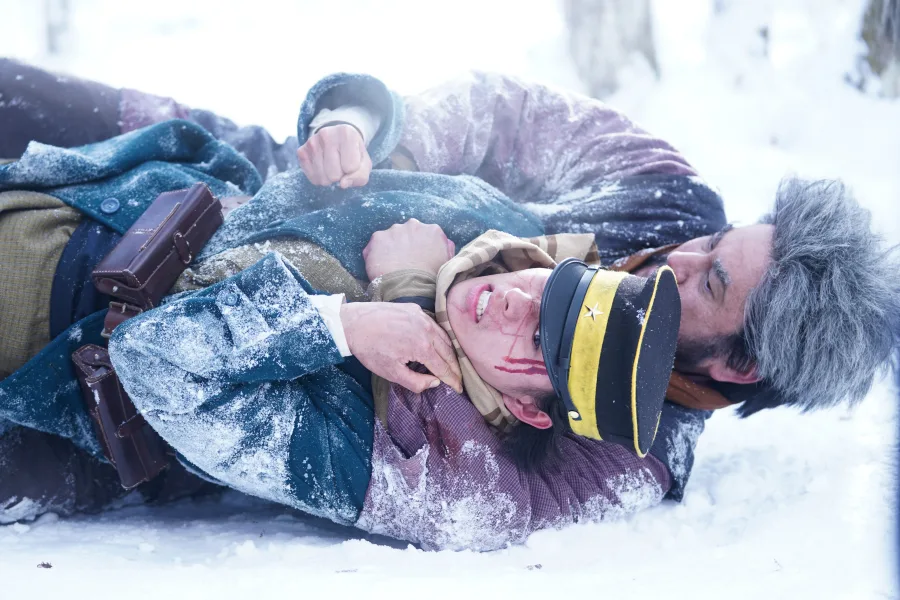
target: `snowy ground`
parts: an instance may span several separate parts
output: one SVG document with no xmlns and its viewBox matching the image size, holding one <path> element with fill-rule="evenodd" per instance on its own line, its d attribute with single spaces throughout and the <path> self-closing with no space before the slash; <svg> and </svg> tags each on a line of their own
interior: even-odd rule
<svg viewBox="0 0 900 600">
<path fill-rule="evenodd" d="M 380 540 L 362 539 L 358 533 L 238 496 L 159 508 L 129 507 L 97 517 L 62 520 L 47 516 L 32 524 L 0 528 L 0 598 L 91 598 L 111 591 L 129 597 L 243 598 L 306 595 L 379 597 L 411 584 L 435 598 L 505 594 L 534 597 L 580 593 L 598 597 L 749 598 L 894 599 L 893 466 L 897 395 L 890 382 L 881 382 L 859 409 L 802 415 L 783 409 L 742 421 L 727 413 L 715 414 L 699 443 L 695 471 L 683 504 L 667 503 L 623 521 L 537 533 L 524 546 L 490 554 L 424 552 Z M 38 1 L 0 0 L 0 52 L 80 75 L 161 93 L 290 135 L 304 90 L 321 75 L 337 70 L 372 71 L 400 92 L 414 92 L 467 68 L 489 68 L 535 77 L 561 86 L 578 87 L 564 48 L 562 17 L 556 3 L 474 0 L 434 3 L 417 0 L 333 0 L 329 2 L 257 0 L 251 3 L 159 0 L 153 4 L 107 0 L 72 0 L 74 29 L 63 57 L 43 56 L 38 37 Z M 723 194 L 732 220 L 751 222 L 767 208 L 780 177 L 787 173 L 845 178 L 875 215 L 876 225 L 894 242 L 900 241 L 900 104 L 861 95 L 841 81 L 852 66 L 862 0 L 656 0 L 656 21 L 663 80 L 651 82 L 640 68 L 633 69 L 627 87 L 611 100 L 648 128 L 674 142 Z M 757 29 L 768 23 L 770 39 L 765 55 Z M 727 14 L 714 15 L 715 6 L 732 6 Z"/>
</svg>

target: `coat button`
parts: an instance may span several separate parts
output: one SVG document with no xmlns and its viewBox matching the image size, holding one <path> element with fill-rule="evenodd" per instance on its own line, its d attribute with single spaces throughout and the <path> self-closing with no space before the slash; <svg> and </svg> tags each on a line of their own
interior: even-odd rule
<svg viewBox="0 0 900 600">
<path fill-rule="evenodd" d="M 235 306 L 239 303 L 239 298 L 237 294 L 233 293 L 228 293 L 223 299 L 223 303 L 228 306 Z"/>
<path fill-rule="evenodd" d="M 112 214 L 118 211 L 120 207 L 120 202 L 115 198 L 106 198 L 100 205 L 100 210 L 105 214 Z"/>
</svg>

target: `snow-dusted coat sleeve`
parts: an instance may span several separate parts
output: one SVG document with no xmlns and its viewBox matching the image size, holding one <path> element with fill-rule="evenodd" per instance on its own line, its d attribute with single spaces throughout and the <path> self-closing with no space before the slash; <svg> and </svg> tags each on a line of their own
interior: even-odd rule
<svg viewBox="0 0 900 600">
<path fill-rule="evenodd" d="M 520 202 L 538 202 L 603 181 L 641 174 L 696 175 L 694 170 L 677 151 L 664 141 L 642 130 L 622 114 L 598 100 L 497 74 L 475 72 L 421 94 L 405 98 L 405 123 L 400 144 L 412 157 L 420 171 L 476 175 Z"/>
<path fill-rule="evenodd" d="M 391 91 L 378 79 L 369 75 L 338 73 L 327 76 L 315 84 L 309 91 L 301 107 L 298 119 L 298 144 L 302 146 L 313 133 L 310 126 L 320 111 L 352 106 L 360 107 L 375 116 L 380 126 L 371 140 L 367 140 L 367 147 L 373 163 L 377 165 L 386 159 L 395 148 L 401 135 L 403 124 L 404 104 L 401 98 Z"/>
<path fill-rule="evenodd" d="M 355 522 L 369 479 L 373 414 L 370 395 L 335 365 L 343 361 L 329 331 L 310 301 L 304 281 L 281 257 L 273 252 L 252 267 L 208 289 L 180 296 L 119 326 L 110 340 L 110 354 L 124 387 L 152 427 L 192 464 L 221 482 L 242 491 L 346 523 Z"/>
<path fill-rule="evenodd" d="M 602 182 L 637 175 L 671 175 L 696 176 L 696 172 L 671 145 L 641 129 L 622 114 L 599 100 L 498 74 L 474 72 L 422 93 L 401 99 L 389 91 L 379 80 L 367 75 L 334 74 L 323 79 L 310 90 L 301 110 L 297 132 L 301 145 L 308 139 L 310 122 L 320 110 L 342 106 L 360 106 L 379 118 L 380 129 L 368 147 L 375 165 L 391 154 L 404 154 L 421 171 L 454 175 L 465 174 L 477 176 L 518 202 L 540 202 Z"/>
</svg>

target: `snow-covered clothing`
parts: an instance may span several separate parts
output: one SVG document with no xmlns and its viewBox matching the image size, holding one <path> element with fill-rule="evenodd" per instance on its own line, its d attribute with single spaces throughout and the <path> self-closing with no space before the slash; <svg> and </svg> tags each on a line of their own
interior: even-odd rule
<svg viewBox="0 0 900 600">
<path fill-rule="evenodd" d="M 539 217 L 546 233 L 593 233 L 602 263 L 621 261 L 642 250 L 684 242 L 717 231 L 726 224 L 721 198 L 700 180 L 692 166 L 669 144 L 643 130 L 625 116 L 602 102 L 502 75 L 475 72 L 403 101 L 403 129 L 387 163 L 401 168 L 452 175 L 475 175 Z M 693 450 L 709 413 L 666 402 L 652 454 L 668 466 L 673 479 L 667 496 L 680 501 L 693 464 Z M 343 76 L 334 76 L 316 84 L 322 93 L 308 95 L 297 127 L 301 145 L 305 141 L 311 116 L 323 109 L 349 105 L 360 106 L 376 117 L 384 134 L 396 121 L 396 111 L 375 86 L 348 85 Z M 749 386 L 727 386 L 727 394 L 748 393 Z M 372 154 L 373 162 L 379 164 L 385 155 Z M 681 385 L 694 388 L 688 380 L 680 380 Z"/>
<path fill-rule="evenodd" d="M 487 229 L 498 228 L 527 237 L 543 233 L 538 219 L 476 178 L 378 171 L 365 189 L 347 190 L 316 188 L 298 171 L 290 171 L 271 179 L 259 190 L 259 176 L 249 162 L 193 122 L 167 121 L 99 143 L 75 149 L 64 149 L 33 144 L 20 160 L 0 167 L 0 190 L 33 190 L 52 196 L 79 210 L 89 221 L 101 223 L 114 232 L 123 233 L 159 193 L 190 186 L 198 181 L 206 182 L 219 197 L 258 192 L 250 202 L 232 213 L 207 246 L 202 257 L 252 242 L 286 236 L 302 237 L 324 248 L 358 279 L 366 278 L 361 251 L 373 233 L 413 217 L 440 225 L 455 243 L 462 246 Z M 101 310 L 70 326 L 37 355 L 0 384 L 0 419 L 69 437 L 80 447 L 96 452 L 97 447 L 68 356 L 83 343 L 103 343 L 96 325 L 104 318 Z M 39 396 L 48 400 L 32 404 L 29 399 Z"/>
<path fill-rule="evenodd" d="M 393 385 L 388 404 L 387 429 L 377 422 L 365 372 L 352 362 L 343 360 L 321 318 L 308 300 L 310 289 L 290 265 L 273 253 L 246 271 L 204 290 L 186 295 L 119 326 L 110 342 L 111 357 L 127 390 L 152 427 L 163 435 L 194 467 L 225 485 L 343 523 L 413 541 L 427 548 L 492 549 L 524 540 L 533 530 L 635 510 L 658 502 L 670 485 L 667 468 L 655 458 L 640 459 L 618 445 L 571 436 L 562 441 L 561 458 L 531 473 L 522 472 L 501 450 L 499 437 L 468 400 L 444 386 L 416 396 Z"/>
<path fill-rule="evenodd" d="M 20 160 L 0 166 L 0 192 L 25 190 L 52 197 L 79 211 L 82 216 L 81 228 L 99 225 L 112 234 L 121 235 L 160 193 L 190 186 L 199 181 L 207 183 L 216 195 L 252 194 L 260 187 L 260 178 L 252 165 L 232 148 L 218 141 L 196 124 L 180 121 L 169 121 L 152 127 L 74 150 L 33 144 Z M 80 448 L 99 454 L 99 446 L 82 403 L 70 356 L 83 343 L 103 343 L 98 326 L 106 311 L 99 310 L 68 326 L 27 363 L 0 382 L 0 420 L 69 438 Z M 69 250 L 75 250 L 71 256 L 85 258 L 78 252 L 84 240 L 73 233 L 57 268 L 57 274 L 92 270 L 92 265 L 86 263 L 72 264 L 64 260 Z M 61 305 L 77 303 L 75 297 L 55 280 L 39 282 L 59 295 Z M 56 304 L 51 294 L 51 324 L 55 319 L 52 309 Z M 90 257 L 95 265 L 103 255 Z"/>
<path fill-rule="evenodd" d="M 565 441 L 564 461 L 532 476 L 519 473 L 499 451 L 498 438 L 467 399 L 441 387 L 414 399 L 393 388 L 387 429 L 374 419 L 366 372 L 341 355 L 307 296 L 315 291 L 279 255 L 270 255 L 252 268 L 206 290 L 188 292 L 126 324 L 114 336 L 110 349 L 124 384 L 150 422 L 193 466 L 222 483 L 344 522 L 422 543 L 425 547 L 490 548 L 522 540 L 533 529 L 604 516 L 658 501 L 665 492 L 679 498 L 690 469 L 696 438 L 703 426 L 703 413 L 667 405 L 652 456 L 642 461 L 615 445 L 578 439 Z M 375 79 L 359 76 L 332 76 L 315 85 L 302 109 L 299 143 L 305 140 L 307 125 L 321 107 L 350 98 L 364 98 L 381 117 L 382 126 L 368 146 L 374 162 L 382 164 L 399 151 L 425 171 L 447 160 L 446 174 L 376 170 L 365 189 L 314 188 L 297 170 L 271 177 L 248 204 L 232 212 L 202 257 L 272 237 L 297 236 L 323 247 L 357 279 L 366 276 L 360 251 L 373 232 L 412 217 L 439 224 L 459 246 L 491 227 L 524 236 L 567 230 L 595 233 L 601 256 L 611 261 L 648 247 L 680 242 L 715 231 L 725 223 L 720 200 L 667 144 L 645 133 L 603 104 L 515 82 L 478 75 L 461 93 L 433 102 L 406 105 Z M 86 149 L 68 151 L 36 146 L 17 163 L 0 168 L 0 188 L 42 190 L 121 232 L 141 210 L 142 202 L 191 174 L 204 181 L 212 170 L 231 165 L 214 185 L 220 194 L 255 192 L 243 164 L 222 162 L 210 149 L 210 136 L 192 122 L 171 120 Z M 67 359 L 75 346 L 94 340 L 103 312 L 89 316 L 52 341 L 42 353 L 0 384 L 0 419 L 63 435 L 87 450 L 97 451 Z M 113 196 L 121 207 L 114 218 L 102 210 L 102 201 Z M 182 136 L 203 142 L 180 154 Z M 417 150 L 408 129 L 417 127 L 424 141 Z M 134 163 L 137 148 L 152 155 Z M 455 129 L 465 119 L 479 125 Z M 526 134 L 535 125 L 542 135 Z"/>
<path fill-rule="evenodd" d="M 653 457 L 641 461 L 619 446 L 567 437 L 562 460 L 532 474 L 523 474 L 499 448 L 499 438 L 467 400 L 442 387 L 417 396 L 392 387 L 386 427 L 373 418 L 372 458 L 368 463 L 358 449 L 370 440 L 358 426 L 359 417 L 372 411 L 371 400 L 356 387 L 360 381 L 340 369 L 339 352 L 318 347 L 331 339 L 315 312 L 301 302 L 303 280 L 275 255 L 243 273 L 201 293 L 203 301 L 189 295 L 126 324 L 112 339 L 113 356 L 127 387 L 152 424 L 195 466 L 228 485 L 370 530 L 414 541 L 431 548 L 493 548 L 524 539 L 534 529 L 585 519 L 594 519 L 657 502 L 673 485 L 669 472 L 685 473 L 703 419 L 680 407 L 669 407 L 667 433 L 661 437 L 666 464 Z M 635 165 L 624 160 L 593 168 L 600 181 L 589 181 L 591 169 L 561 181 L 531 182 L 536 195 L 584 181 L 585 189 L 563 191 L 596 208 L 613 195 L 615 204 L 604 209 L 617 217 L 618 232 L 647 218 L 644 235 L 635 235 L 627 249 L 612 247 L 598 234 L 608 257 L 619 257 L 647 246 L 676 241 L 666 237 L 691 227 L 708 234 L 725 220 L 698 218 L 693 193 L 702 194 L 688 174 L 693 174 L 673 150 L 657 147 L 636 133 Z M 316 96 L 353 83 L 353 79 L 331 77 L 318 85 L 303 108 L 307 117 L 316 113 Z M 344 415 L 328 403 L 316 407 L 309 385 L 320 394 L 322 373 L 329 374 L 326 399 L 344 394 Z M 273 288 L 256 288 L 250 279 L 263 270 L 272 272 L 259 279 L 280 282 Z M 654 210 L 683 217 L 681 224 L 645 216 Z M 625 121 L 612 110 L 619 128 L 618 147 L 627 147 L 630 136 L 621 134 Z M 370 480 L 361 506 L 358 472 L 368 472 Z M 314 371 L 302 353 L 309 346 L 319 348 Z M 675 197 L 696 212 L 679 214 L 668 201 Z M 633 181 L 602 185 L 604 175 L 635 177 Z M 658 159 L 658 172 L 637 166 L 649 156 Z M 203 332 L 203 346 L 182 347 L 176 340 L 197 339 Z M 511 173 L 519 169 L 514 156 L 499 156 Z M 253 239 L 225 232 L 228 246 Z M 398 118 L 390 115 L 385 120 L 388 133 Z M 560 200 L 561 212 L 577 213 Z M 617 127 L 605 120 L 608 136 Z M 153 379 L 161 374 L 167 379 L 163 385 Z M 178 388 L 178 395 L 159 392 Z M 633 190 L 653 191 L 642 197 Z M 222 443 L 209 438 L 214 430 Z M 235 220 L 233 232 L 243 230 Z"/>
</svg>

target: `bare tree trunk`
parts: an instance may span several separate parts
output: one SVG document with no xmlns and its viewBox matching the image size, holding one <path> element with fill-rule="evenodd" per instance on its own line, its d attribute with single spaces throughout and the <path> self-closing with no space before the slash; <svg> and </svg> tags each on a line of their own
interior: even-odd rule
<svg viewBox="0 0 900 600">
<path fill-rule="evenodd" d="M 596 97 L 604 97 L 616 91 L 619 85 L 619 70 L 636 58 L 643 58 L 655 73 L 659 74 L 653 37 L 650 0 L 565 0 L 565 13 L 569 31 L 570 51 L 580 77 L 587 86 L 589 93 Z"/>
<path fill-rule="evenodd" d="M 62 48 L 62 39 L 69 27 L 70 4 L 69 0 L 45 0 L 44 4 L 45 8 L 46 37 L 48 54 L 59 54 Z"/>
<path fill-rule="evenodd" d="M 863 18 L 861 36 L 867 47 L 867 52 L 864 59 L 870 71 L 881 79 L 883 93 L 890 97 L 900 97 L 900 0 L 870 0 Z"/>
</svg>

